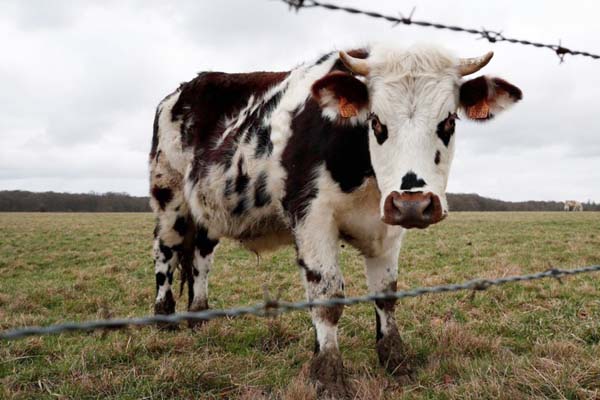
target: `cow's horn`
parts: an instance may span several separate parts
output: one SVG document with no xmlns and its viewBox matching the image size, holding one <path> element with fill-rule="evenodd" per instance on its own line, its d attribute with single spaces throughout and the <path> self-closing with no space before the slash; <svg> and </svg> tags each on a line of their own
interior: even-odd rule
<svg viewBox="0 0 600 400">
<path fill-rule="evenodd" d="M 363 59 L 356 58 L 349 55 L 345 51 L 340 51 L 339 56 L 345 66 L 351 70 L 355 74 L 364 76 L 368 75 L 369 71 L 369 67 L 367 61 Z"/>
<path fill-rule="evenodd" d="M 465 76 L 474 73 L 478 71 L 487 65 L 492 58 L 494 53 L 490 51 L 483 56 L 479 57 L 469 58 L 460 58 L 459 63 L 458 69 L 461 76 Z"/>
</svg>

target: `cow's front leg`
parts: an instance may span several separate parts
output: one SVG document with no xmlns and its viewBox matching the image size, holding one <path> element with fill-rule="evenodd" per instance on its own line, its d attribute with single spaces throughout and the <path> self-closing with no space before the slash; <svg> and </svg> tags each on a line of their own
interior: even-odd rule
<svg viewBox="0 0 600 400">
<path fill-rule="evenodd" d="M 344 281 L 337 261 L 338 233 L 332 221 L 325 215 L 318 218 L 308 218 L 303 225 L 296 230 L 296 242 L 298 249 L 298 261 L 305 286 L 308 300 L 324 300 L 344 297 Z M 315 307 L 311 309 L 312 322 L 316 333 L 315 353 L 311 362 L 310 371 L 310 377 L 317 385 L 317 390 L 320 396 L 329 396 L 335 398 L 346 398 L 351 394 L 345 378 L 342 359 L 338 346 L 337 337 L 337 326 L 343 311 L 342 304 L 330 307 Z M 310 224 L 312 219 L 316 224 Z"/>
<path fill-rule="evenodd" d="M 396 375 L 406 375 L 412 373 L 409 364 L 411 357 L 410 352 L 401 339 L 398 330 L 394 314 L 396 300 L 378 300 L 375 305 L 376 323 L 376 347 L 380 363 L 389 372 Z M 396 291 L 398 271 L 398 260 L 400 244 L 400 238 L 397 243 L 389 248 L 387 254 L 377 257 L 365 258 L 366 273 L 368 286 L 370 293 L 375 293 L 391 291 Z"/>
</svg>

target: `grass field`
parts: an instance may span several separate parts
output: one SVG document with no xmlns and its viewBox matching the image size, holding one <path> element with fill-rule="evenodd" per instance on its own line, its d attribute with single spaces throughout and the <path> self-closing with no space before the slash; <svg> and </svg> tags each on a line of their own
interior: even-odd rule
<svg viewBox="0 0 600 400">
<path fill-rule="evenodd" d="M 358 399 L 554 398 L 559 399 L 600 398 L 600 273 L 564 279 L 564 284 L 551 280 L 497 287 L 471 297 L 469 293 L 431 295 L 400 301 L 396 313 L 403 337 L 417 354 L 420 366 L 410 382 L 399 382 L 378 366 L 374 348 L 375 322 L 372 304 L 346 308 L 340 327 L 340 347 Z M 313 337 L 307 312 L 296 312 L 271 320 L 254 317 L 212 321 L 195 333 L 185 328 L 170 333 L 151 328 L 54 336 L 0 343 L 0 398 L 125 398 L 183 398 L 302 399 L 315 397 L 307 382 L 307 364 L 312 354 Z M 110 317 L 136 316 L 151 313 L 154 293 L 154 277 L 151 256 L 152 215 L 146 214 L 0 214 L 0 328 Z M 411 231 L 406 238 L 400 261 L 399 290 L 417 286 L 459 282 L 476 277 L 495 277 L 546 270 L 551 266 L 566 268 L 600 263 L 600 213 L 454 213 L 444 222 L 425 231 Z M 262 256 L 262 260 L 226 241 L 219 249 L 210 279 L 210 307 L 220 308 L 261 302 L 264 285 L 287 301 L 305 297 L 291 248 Z M 366 293 L 361 256 L 347 246 L 340 252 L 348 296 Z M 178 310 L 185 309 L 185 295 L 179 299 Z"/>
</svg>

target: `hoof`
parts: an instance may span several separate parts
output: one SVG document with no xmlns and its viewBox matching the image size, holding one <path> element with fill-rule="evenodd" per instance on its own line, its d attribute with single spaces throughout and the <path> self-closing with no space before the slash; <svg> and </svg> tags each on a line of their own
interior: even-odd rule
<svg viewBox="0 0 600 400">
<path fill-rule="evenodd" d="M 203 311 L 209 309 L 207 300 L 199 300 L 192 303 L 188 308 L 188 312 L 196 312 Z M 209 321 L 202 320 L 188 320 L 188 327 L 191 329 L 197 329 L 201 327 Z"/>
<path fill-rule="evenodd" d="M 382 337 L 377 343 L 377 351 L 380 363 L 390 374 L 397 376 L 402 376 L 411 375 L 413 371 L 410 364 L 414 358 L 407 347 L 402 340 L 397 330 L 392 330 L 390 333 Z"/>
<path fill-rule="evenodd" d="M 154 310 L 155 315 L 167 315 L 175 313 L 175 304 L 176 304 L 171 291 L 169 290 L 161 301 L 155 303 Z M 177 329 L 178 325 L 175 323 L 158 323 L 157 325 L 160 329 L 173 330 Z"/>
<path fill-rule="evenodd" d="M 311 362 L 310 369 L 310 378 L 316 384 L 317 396 L 320 399 L 349 399 L 353 397 L 351 389 L 346 380 L 341 355 L 338 350 L 325 350 L 314 356 Z"/>
</svg>

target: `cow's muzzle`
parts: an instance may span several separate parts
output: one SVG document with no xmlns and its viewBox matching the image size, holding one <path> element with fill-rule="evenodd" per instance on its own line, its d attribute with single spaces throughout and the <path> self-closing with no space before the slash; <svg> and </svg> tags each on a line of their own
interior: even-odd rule
<svg viewBox="0 0 600 400">
<path fill-rule="evenodd" d="M 387 196 L 384 205 L 384 215 L 382 219 L 385 223 L 392 225 L 399 225 L 407 229 L 414 228 L 425 228 L 440 221 L 445 217 L 439 197 L 431 192 L 406 192 L 400 193 L 395 191 Z"/>
</svg>

